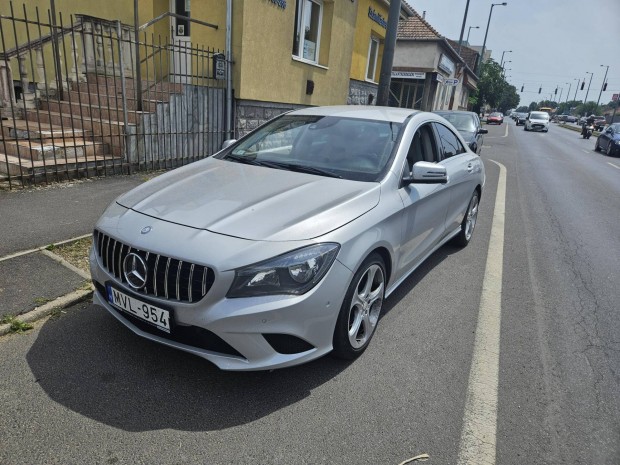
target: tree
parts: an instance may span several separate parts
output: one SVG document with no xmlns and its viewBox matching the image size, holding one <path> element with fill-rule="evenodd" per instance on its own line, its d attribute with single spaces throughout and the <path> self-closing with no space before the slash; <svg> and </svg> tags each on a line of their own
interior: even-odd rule
<svg viewBox="0 0 620 465">
<path fill-rule="evenodd" d="M 534 102 L 531 102 L 528 107 L 528 111 L 534 111 L 538 110 L 538 103 Z"/>
<path fill-rule="evenodd" d="M 481 65 L 481 69 L 478 82 L 478 88 L 475 97 L 474 111 L 479 112 L 484 105 L 486 105 L 504 112 L 509 109 L 517 106 L 520 100 L 515 87 L 507 83 L 503 76 L 503 70 L 499 64 L 491 59 Z"/>
<path fill-rule="evenodd" d="M 516 109 L 516 112 L 521 113 L 525 113 L 529 112 L 529 108 L 526 106 L 521 106 Z"/>
</svg>

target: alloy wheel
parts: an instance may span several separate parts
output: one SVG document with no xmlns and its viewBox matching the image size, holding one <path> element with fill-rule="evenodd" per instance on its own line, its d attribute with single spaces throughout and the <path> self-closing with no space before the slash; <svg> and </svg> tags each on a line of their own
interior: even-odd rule
<svg viewBox="0 0 620 465">
<path fill-rule="evenodd" d="M 364 346 L 372 335 L 377 325 L 382 306 L 385 286 L 385 278 L 383 269 L 376 263 L 369 266 L 361 276 L 356 286 L 351 301 L 348 318 L 348 331 L 349 343 L 353 348 L 358 349 Z"/>
<path fill-rule="evenodd" d="M 479 204 L 478 197 L 479 196 L 475 195 L 471 199 L 467 214 L 466 222 L 465 227 L 465 237 L 468 242 L 470 240 L 474 230 L 476 224 Z"/>
</svg>

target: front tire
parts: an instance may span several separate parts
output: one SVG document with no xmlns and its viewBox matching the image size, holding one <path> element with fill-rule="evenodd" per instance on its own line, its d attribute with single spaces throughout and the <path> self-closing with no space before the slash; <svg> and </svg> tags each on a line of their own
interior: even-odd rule
<svg viewBox="0 0 620 465">
<path fill-rule="evenodd" d="M 600 152 L 601 150 L 601 148 L 599 144 L 599 139 L 597 138 L 594 149 L 595 151 Z"/>
<path fill-rule="evenodd" d="M 355 274 L 348 289 L 341 307 L 333 337 L 334 356 L 344 359 L 354 359 L 361 355 L 368 346 L 377 326 L 385 294 L 386 280 L 385 264 L 381 256 L 374 252 L 366 258 Z"/>
<path fill-rule="evenodd" d="M 476 225 L 479 206 L 479 194 L 477 189 L 473 194 L 461 224 L 461 229 L 458 235 L 453 240 L 454 244 L 460 247 L 466 247 L 471 240 Z"/>
<path fill-rule="evenodd" d="M 607 156 L 612 156 L 612 141 L 609 141 L 607 147 L 606 152 L 605 152 Z"/>
</svg>

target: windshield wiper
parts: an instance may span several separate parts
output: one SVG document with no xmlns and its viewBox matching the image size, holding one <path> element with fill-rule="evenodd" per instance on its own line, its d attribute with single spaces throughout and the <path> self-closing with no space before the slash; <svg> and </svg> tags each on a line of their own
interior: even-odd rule
<svg viewBox="0 0 620 465">
<path fill-rule="evenodd" d="M 229 159 L 236 162 L 258 166 L 263 166 L 263 163 L 257 160 L 255 156 L 253 157 L 244 156 L 240 155 L 236 155 L 231 153 L 222 158 L 224 159 Z"/>
<path fill-rule="evenodd" d="M 324 176 L 342 179 L 342 176 L 330 171 L 319 168 L 309 166 L 287 163 L 271 161 L 264 161 L 260 162 L 265 166 L 299 172 L 311 174 L 323 175 Z"/>
</svg>

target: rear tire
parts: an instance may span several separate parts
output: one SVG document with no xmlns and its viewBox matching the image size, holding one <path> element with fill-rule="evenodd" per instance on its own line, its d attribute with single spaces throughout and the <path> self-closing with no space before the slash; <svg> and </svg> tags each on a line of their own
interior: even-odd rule
<svg viewBox="0 0 620 465">
<path fill-rule="evenodd" d="M 338 358 L 351 360 L 361 355 L 368 346 L 378 324 L 383 302 L 385 296 L 386 278 L 385 265 L 381 256 L 377 253 L 372 253 L 362 263 L 355 274 L 348 289 L 340 310 L 333 337 L 333 355 Z"/>
<path fill-rule="evenodd" d="M 461 229 L 458 235 L 453 239 L 453 243 L 457 246 L 462 247 L 466 247 L 471 240 L 476 225 L 479 206 L 479 194 L 476 189 L 473 194 L 461 224 Z"/>
<path fill-rule="evenodd" d="M 600 152 L 601 150 L 601 148 L 599 144 L 599 139 L 597 138 L 594 149 L 595 151 Z"/>
</svg>

